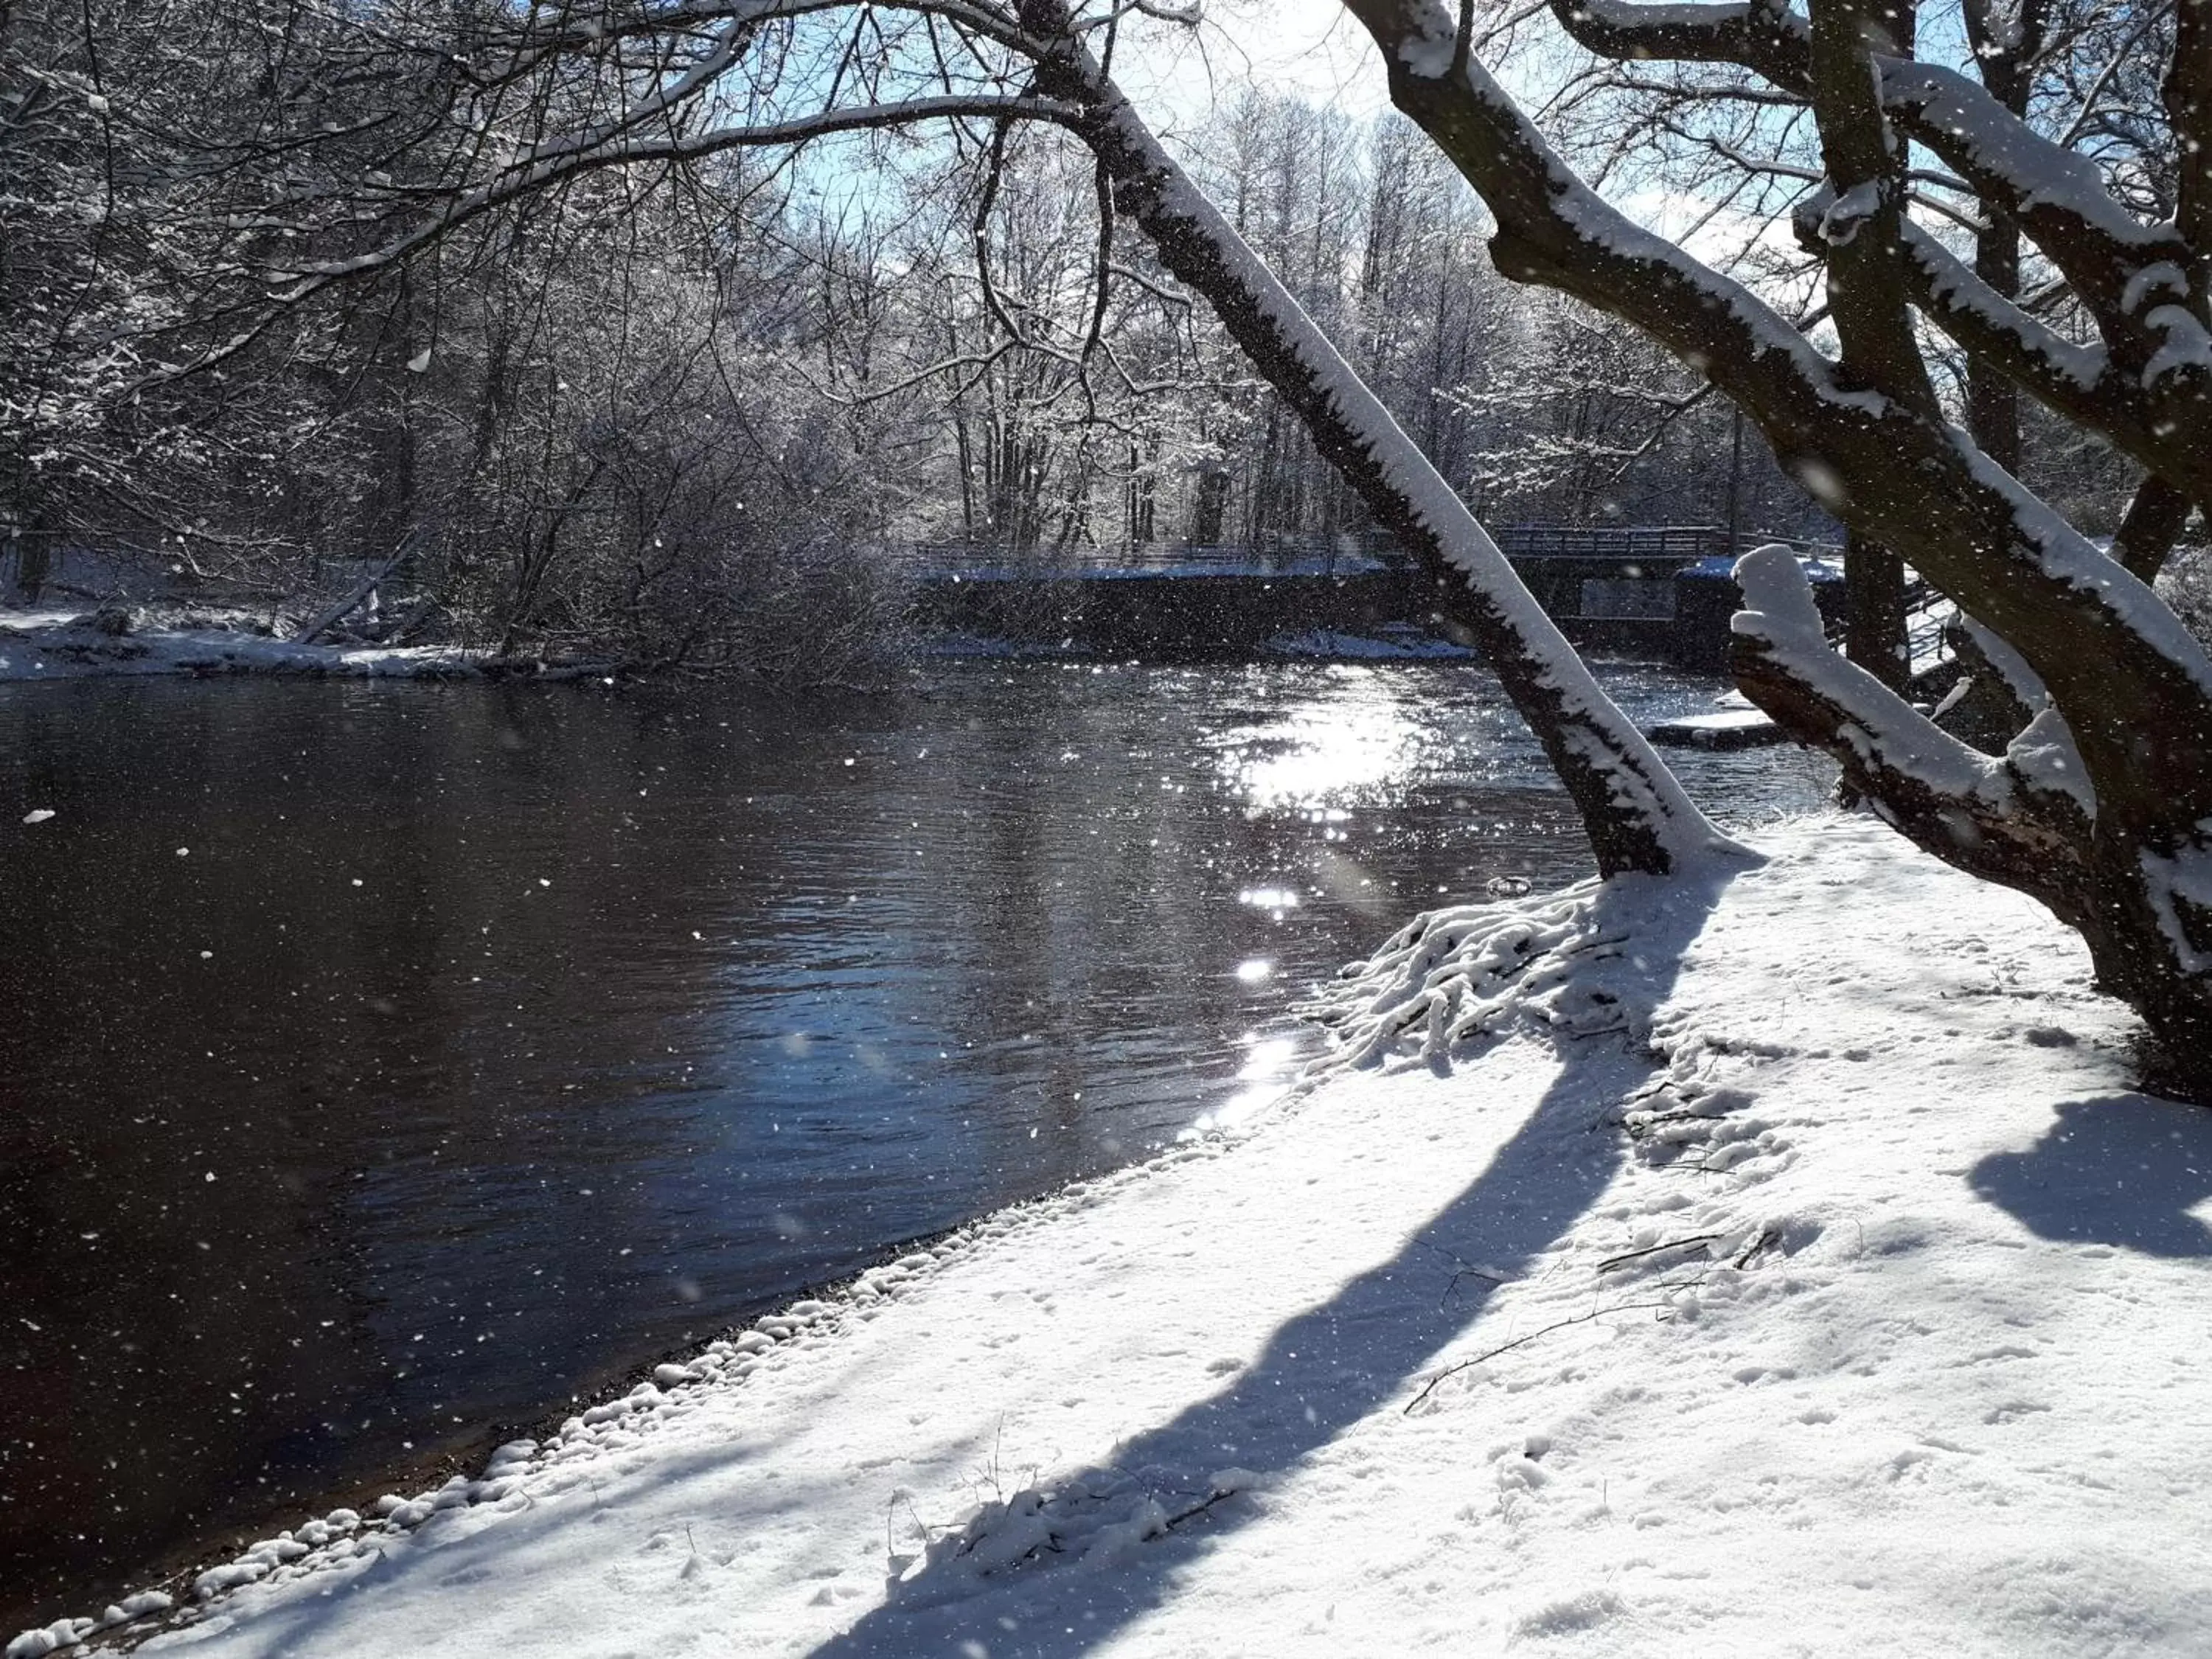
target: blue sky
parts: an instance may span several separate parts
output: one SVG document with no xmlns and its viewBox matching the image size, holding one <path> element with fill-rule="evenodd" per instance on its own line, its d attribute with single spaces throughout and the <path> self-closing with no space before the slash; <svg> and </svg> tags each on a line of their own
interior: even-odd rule
<svg viewBox="0 0 2212 1659">
<path fill-rule="evenodd" d="M 1370 114 L 1388 106 L 1382 69 L 1372 43 L 1337 0 L 1218 0 L 1207 7 L 1208 25 L 1194 39 L 1184 32 L 1148 31 L 1155 39 L 1117 59 L 1117 77 L 1150 117 L 1167 124 L 1197 118 L 1213 100 L 1215 87 L 1246 78 L 1320 102 L 1333 102 L 1353 115 Z"/>
</svg>

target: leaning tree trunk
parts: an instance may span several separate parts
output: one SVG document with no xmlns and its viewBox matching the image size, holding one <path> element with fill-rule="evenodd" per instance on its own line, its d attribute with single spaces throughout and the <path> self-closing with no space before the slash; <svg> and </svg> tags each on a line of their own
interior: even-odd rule
<svg viewBox="0 0 2212 1659">
<path fill-rule="evenodd" d="M 1435 608 L 1477 643 L 1576 805 L 1602 873 L 1669 873 L 1705 855 L 1741 850 L 1711 824 L 1635 726 L 1620 713 L 1457 495 L 1308 315 L 1153 137 L 1090 52 L 1072 35 L 1063 0 L 1023 0 L 1023 25 L 1032 35 L 1066 43 L 1037 63 L 1037 90 L 1085 112 L 1074 125 L 1111 183 L 1113 207 L 1140 224 L 1169 271 L 1208 301 L 1231 336 L 1304 425 L 1318 449 L 1433 581 Z"/>
<path fill-rule="evenodd" d="M 1435 0 L 1344 0 L 1383 50 L 1395 103 L 1449 155 L 1498 220 L 1492 256 L 1504 274 L 1562 290 L 1635 325 L 1708 374 L 1850 529 L 1908 560 L 1986 630 L 2034 712 L 2000 757 L 1978 753 L 1827 647 L 1794 557 L 1771 549 L 1746 561 L 1737 665 L 1745 690 L 1791 732 L 1838 757 L 1852 787 L 1916 842 L 1961 869 L 2032 894 L 2082 935 L 2103 986 L 2146 1019 L 2169 1086 L 2212 1099 L 2212 661 L 2146 585 L 2077 532 L 1947 423 L 1922 359 L 1912 307 L 1998 360 L 2047 403 L 2119 445 L 2201 506 L 2212 479 L 2201 434 L 2212 425 L 2212 349 L 2203 350 L 2202 276 L 2212 251 L 2212 14 L 2185 6 L 2168 109 L 2186 109 L 2183 204 L 2174 223 L 2115 230 L 2124 212 L 2081 161 L 2033 135 L 1970 82 L 1905 58 L 1879 56 L 1877 8 L 1851 0 L 1814 0 L 1810 25 L 1778 7 L 1554 3 L 1554 15 L 1588 46 L 1620 58 L 1737 62 L 1813 106 L 1831 188 L 1815 209 L 1845 362 L 1831 362 L 1755 295 L 1627 220 L 1577 178 L 1473 56 L 1468 13 Z M 2103 358 L 2069 360 L 2036 319 L 2005 307 L 1905 219 L 1902 133 L 1929 148 L 2024 224 L 2088 300 L 2110 345 Z"/>
</svg>

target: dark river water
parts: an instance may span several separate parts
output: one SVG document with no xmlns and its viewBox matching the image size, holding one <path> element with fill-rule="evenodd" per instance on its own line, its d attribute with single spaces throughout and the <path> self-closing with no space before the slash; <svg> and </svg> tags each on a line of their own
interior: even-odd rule
<svg viewBox="0 0 2212 1659">
<path fill-rule="evenodd" d="M 0 686 L 0 1627 L 89 1609 L 128 1580 L 488 1444 L 650 1360 L 918 1237 L 1122 1161 L 1274 1091 L 1307 1050 L 1289 1006 L 1415 910 L 1507 875 L 1549 884 L 1588 872 L 1562 794 L 1480 670 L 1438 665 L 1127 667 L 945 663 L 899 694 L 785 702 L 744 691 L 160 681 Z M 1815 804 L 1830 774 L 1793 750 L 1684 760 L 1692 792 L 1735 821 Z M 1607 675 L 1640 718 L 1707 707 L 1715 684 L 1626 667 Z"/>
</svg>

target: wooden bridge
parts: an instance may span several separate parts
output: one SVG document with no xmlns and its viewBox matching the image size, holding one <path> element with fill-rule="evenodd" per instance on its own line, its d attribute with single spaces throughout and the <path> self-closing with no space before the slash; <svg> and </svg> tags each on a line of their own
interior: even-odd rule
<svg viewBox="0 0 2212 1659">
<path fill-rule="evenodd" d="M 1367 633 L 1393 624 L 1426 624 L 1436 612 L 1434 584 L 1388 540 L 1370 536 L 1218 546 L 1154 544 L 1026 554 L 957 544 L 918 547 L 919 611 L 926 623 L 981 635 L 1112 651 L 1188 655 L 1243 654 L 1286 632 Z M 1529 524 L 1503 526 L 1492 532 L 1511 565 L 1545 609 L 1577 643 L 1712 667 L 1724 664 L 1736 589 L 1727 574 L 1734 550 L 1787 538 L 1737 536 L 1715 526 L 1578 526 Z M 1808 555 L 1839 556 L 1839 550 L 1802 544 Z"/>
<path fill-rule="evenodd" d="M 1364 532 L 1332 537 L 1280 538 L 1254 543 L 1212 544 L 1152 543 L 1060 550 L 1036 548 L 1022 554 L 982 543 L 923 543 L 915 547 L 913 559 L 926 574 L 976 580 L 1059 579 L 1096 580 L 1150 576 L 1346 575 L 1409 568 L 1409 558 L 1387 534 Z M 1729 552 L 1729 532 L 1717 526 L 1575 526 L 1550 524 L 1516 524 L 1497 528 L 1492 534 L 1511 562 L 1590 562 L 1613 569 L 1629 565 L 1674 568 Z M 1786 538 L 1747 533 L 1737 536 L 1738 550 Z"/>
</svg>

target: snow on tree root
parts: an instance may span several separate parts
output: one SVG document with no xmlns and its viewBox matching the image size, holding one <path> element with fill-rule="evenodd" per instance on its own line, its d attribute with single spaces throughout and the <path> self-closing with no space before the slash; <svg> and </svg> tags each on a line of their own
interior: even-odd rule
<svg viewBox="0 0 2212 1659">
<path fill-rule="evenodd" d="M 1443 908 L 1423 915 L 1395 935 L 1366 963 L 1356 965 L 1315 1012 L 1335 1030 L 1336 1050 L 1322 1065 L 1327 1069 L 1446 1058 L 1464 1043 L 1521 1028 L 1554 1039 L 1625 1029 L 1629 1009 L 1619 990 L 1597 984 L 1578 969 L 1615 954 L 1621 941 L 1597 925 L 1601 883 L 1586 882 L 1540 899 Z"/>
</svg>

